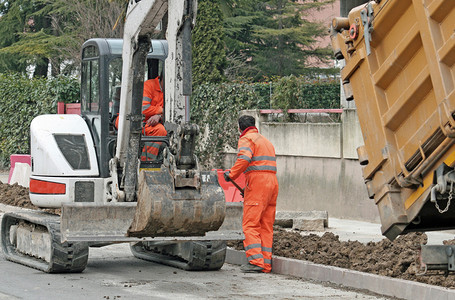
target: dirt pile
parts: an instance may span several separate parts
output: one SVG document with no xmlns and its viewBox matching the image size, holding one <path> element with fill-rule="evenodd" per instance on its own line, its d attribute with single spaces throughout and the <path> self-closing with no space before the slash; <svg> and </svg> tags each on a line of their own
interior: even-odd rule
<svg viewBox="0 0 455 300">
<path fill-rule="evenodd" d="M 377 242 L 371 242 L 364 244 L 357 241 L 340 241 L 338 236 L 328 231 L 321 236 L 313 234 L 303 235 L 295 231 L 285 230 L 276 226 L 275 230 L 273 250 L 274 255 L 284 257 L 309 261 L 319 264 L 329 265 L 364 272 L 426 283 L 444 287 L 455 288 L 455 273 L 444 277 L 444 272 L 434 271 L 429 271 L 424 275 L 417 275 L 422 273 L 418 260 L 420 245 L 427 243 L 427 235 L 420 233 L 413 233 L 401 236 L 392 242 L 387 239 Z M 31 209 L 39 209 L 30 202 L 28 189 L 17 184 L 11 185 L 0 183 L 0 203 L 15 206 Z M 243 250 L 243 242 L 229 242 L 228 245 L 239 250 Z M 60 213 L 60 209 L 45 209 L 45 211 L 56 214 Z M 455 240 L 443 242 L 447 244 L 454 244 Z"/>
<path fill-rule="evenodd" d="M 42 210 L 54 214 L 60 214 L 60 209 L 41 209 L 31 203 L 29 196 L 29 189 L 17 184 L 18 183 L 12 184 L 14 185 L 5 184 L 0 181 L 0 203 L 8 205 L 37 210 Z"/>
<path fill-rule="evenodd" d="M 319 264 L 327 265 L 369 273 L 425 283 L 450 288 L 455 288 L 455 274 L 446 275 L 442 271 L 427 271 L 423 276 L 418 261 L 420 245 L 427 243 L 427 236 L 423 233 L 412 233 L 400 236 L 392 242 L 386 238 L 378 242 L 371 242 L 364 244 L 357 241 L 340 241 L 338 236 L 326 231 L 321 237 L 315 234 L 303 235 L 295 231 L 285 230 L 275 226 L 273 255 L 313 262 Z M 243 245 L 240 241 L 227 243 L 228 245 L 238 250 L 243 250 Z M 453 241 L 445 241 L 445 244 L 454 244 Z"/>
</svg>

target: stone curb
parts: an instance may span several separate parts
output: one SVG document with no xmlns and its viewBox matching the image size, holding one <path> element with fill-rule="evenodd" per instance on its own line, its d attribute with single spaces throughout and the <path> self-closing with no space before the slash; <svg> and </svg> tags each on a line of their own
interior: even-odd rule
<svg viewBox="0 0 455 300">
<path fill-rule="evenodd" d="M 386 296 L 412 300 L 419 299 L 431 299 L 446 300 L 455 299 L 455 290 L 434 286 L 427 284 L 360 272 L 331 266 L 316 264 L 306 261 L 299 260 L 280 257 L 273 257 L 272 261 L 273 267 L 272 272 L 276 274 L 287 275 L 323 282 L 329 282 L 347 287 L 363 290 L 367 290 L 371 292 Z M 247 262 L 245 252 L 228 248 L 225 262 L 231 264 L 240 265 Z"/>
</svg>

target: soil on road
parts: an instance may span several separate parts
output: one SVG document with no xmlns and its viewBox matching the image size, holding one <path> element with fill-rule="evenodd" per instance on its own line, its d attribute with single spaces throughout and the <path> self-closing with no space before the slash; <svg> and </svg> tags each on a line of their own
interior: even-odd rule
<svg viewBox="0 0 455 300">
<path fill-rule="evenodd" d="M 430 284 L 450 288 L 455 288 L 455 275 L 452 273 L 447 276 L 441 271 L 429 271 L 424 275 L 420 275 L 422 271 L 418 262 L 420 244 L 427 244 L 427 236 L 423 233 L 413 233 L 401 236 L 392 242 L 385 238 L 378 242 L 369 242 L 365 244 L 357 241 L 340 241 L 339 237 L 328 231 L 321 236 L 313 234 L 305 235 L 295 231 L 286 230 L 279 227 L 275 227 L 273 255 L 309 261 L 319 264 L 329 265 L 364 272 Z M 16 184 L 12 185 L 0 183 L 0 203 L 32 209 L 39 209 L 30 202 L 28 194 L 28 189 Z M 238 250 L 243 250 L 242 241 L 228 243 L 230 246 Z M 55 209 L 45 209 L 51 213 L 59 214 L 61 210 Z M 453 244 L 453 241 L 445 241 L 446 244 Z"/>
</svg>

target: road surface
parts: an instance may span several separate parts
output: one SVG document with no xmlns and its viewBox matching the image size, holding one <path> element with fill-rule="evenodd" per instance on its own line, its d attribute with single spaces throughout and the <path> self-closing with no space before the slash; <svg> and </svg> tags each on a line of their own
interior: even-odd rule
<svg viewBox="0 0 455 300">
<path fill-rule="evenodd" d="M 75 274 L 49 274 L 7 261 L 0 251 L 0 300 L 7 299 L 329 299 L 388 299 L 388 298 L 345 289 L 327 284 L 321 284 L 287 276 L 272 274 L 245 274 L 240 272 L 240 266 L 225 264 L 220 271 L 204 272 L 190 272 L 137 259 L 133 257 L 127 244 L 119 244 L 98 248 L 90 248 L 90 254 L 87 268 L 83 273 Z"/>
</svg>

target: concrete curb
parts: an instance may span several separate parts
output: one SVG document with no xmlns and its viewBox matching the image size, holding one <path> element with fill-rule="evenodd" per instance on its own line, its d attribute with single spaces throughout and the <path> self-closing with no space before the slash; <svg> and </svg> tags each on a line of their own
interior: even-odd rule
<svg viewBox="0 0 455 300">
<path fill-rule="evenodd" d="M 276 274 L 288 275 L 323 282 L 329 282 L 347 287 L 363 290 L 367 290 L 381 295 L 411 300 L 420 299 L 431 299 L 446 300 L 455 299 L 455 290 L 430 285 L 416 282 L 371 274 L 330 266 L 316 264 L 306 261 L 299 260 L 280 257 L 273 257 L 272 261 L 273 267 L 272 272 Z M 247 263 L 245 252 L 228 248 L 225 262 L 231 264 L 239 265 Z"/>
</svg>

